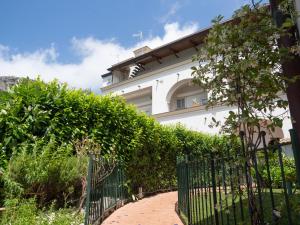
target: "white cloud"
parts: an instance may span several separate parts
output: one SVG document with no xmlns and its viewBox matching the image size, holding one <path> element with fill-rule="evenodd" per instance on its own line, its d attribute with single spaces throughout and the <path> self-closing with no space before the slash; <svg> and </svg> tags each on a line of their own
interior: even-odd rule
<svg viewBox="0 0 300 225">
<path fill-rule="evenodd" d="M 2 58 L 7 57 L 7 55 L 10 50 L 8 46 L 5 46 L 0 44 L 0 57 Z"/>
<path fill-rule="evenodd" d="M 147 45 L 151 48 L 155 48 L 172 41 L 185 36 L 194 32 L 198 30 L 198 25 L 195 23 L 188 24 L 181 27 L 178 23 L 172 23 L 164 25 L 164 29 L 165 33 L 164 33 L 163 37 L 155 36 L 157 37 L 151 37 L 140 42 L 135 46 L 134 45 L 134 49 Z"/>
<path fill-rule="evenodd" d="M 179 2 L 180 1 L 177 1 L 173 3 L 169 8 L 169 9 L 165 15 L 160 17 L 159 20 L 162 23 L 166 23 L 171 17 L 175 15 L 182 6 Z"/>
<path fill-rule="evenodd" d="M 27 76 L 31 78 L 36 78 L 39 74 L 43 80 L 48 81 L 52 80 L 56 78 L 62 82 L 67 82 L 70 86 L 78 88 L 88 88 L 98 92 L 101 85 L 101 74 L 105 73 L 107 68 L 108 68 L 113 64 L 133 56 L 133 50 L 140 47 L 147 45 L 152 48 L 154 48 L 196 31 L 198 27 L 196 24 L 192 24 L 181 26 L 177 23 L 173 23 L 164 25 L 164 35 L 161 37 L 157 36 L 148 38 L 131 47 L 127 48 L 117 43 L 113 39 L 111 40 L 105 41 L 89 37 L 81 39 L 73 38 L 71 43 L 74 54 L 80 55 L 82 59 L 79 63 L 75 63 L 63 64 L 58 61 L 58 57 L 59 53 L 53 43 L 48 49 L 42 49 L 29 53 L 12 53 L 9 47 L 0 44 L 0 76 L 5 76 L 9 75 L 18 76 Z"/>
</svg>

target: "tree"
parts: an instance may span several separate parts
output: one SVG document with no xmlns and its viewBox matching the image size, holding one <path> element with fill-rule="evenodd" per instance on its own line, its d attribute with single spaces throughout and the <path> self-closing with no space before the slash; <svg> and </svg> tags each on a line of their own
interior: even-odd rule
<svg viewBox="0 0 300 225">
<path fill-rule="evenodd" d="M 278 44 L 278 37 L 288 35 L 290 28 L 294 25 L 292 20 L 287 17 L 279 28 L 272 21 L 272 17 L 268 6 L 263 6 L 259 4 L 246 5 L 235 12 L 231 21 L 222 24 L 223 17 L 219 16 L 213 20 L 213 25 L 206 38 L 203 46 L 193 60 L 199 61 L 199 66 L 192 68 L 195 83 L 199 84 L 202 88 L 207 90 L 210 94 L 207 107 L 217 106 L 215 105 L 237 106 L 237 111 L 230 111 L 222 127 L 222 131 L 234 135 L 241 134 L 241 140 L 245 147 L 245 154 L 241 155 L 241 164 L 245 165 L 244 170 L 245 170 L 252 224 L 261 224 L 261 220 L 263 216 L 259 210 L 255 198 L 255 193 L 251 171 L 252 165 L 256 163 L 256 156 L 252 153 L 256 151 L 263 136 L 261 132 L 262 128 L 272 131 L 277 127 L 282 127 L 283 119 L 288 116 L 287 112 L 288 108 L 288 102 L 284 95 L 287 91 L 288 85 L 295 82 L 299 76 L 282 76 L 282 61 L 289 60 L 291 56 L 290 52 L 299 50 L 294 46 L 289 47 Z M 287 9 L 286 5 L 286 1 L 282 1 L 280 6 L 283 10 Z M 213 122 L 216 126 L 221 124 L 213 118 Z M 255 182 L 260 182 L 257 173 Z M 275 114 L 279 108 L 281 110 L 280 114 Z"/>
<path fill-rule="evenodd" d="M 238 111 L 230 111 L 222 131 L 236 134 L 236 131 L 244 130 L 245 131 L 255 127 L 259 129 L 262 125 L 260 121 L 266 119 L 272 121 L 266 125 L 270 129 L 277 127 L 282 127 L 282 121 L 287 116 L 286 112 L 279 115 L 274 114 L 276 109 L 288 110 L 288 103 L 283 94 L 286 93 L 287 84 L 294 82 L 295 79 L 290 79 L 281 75 L 282 70 L 280 61 L 289 57 L 290 49 L 279 47 L 277 41 L 278 36 L 286 33 L 290 24 L 288 20 L 280 29 L 273 25 L 270 13 L 268 7 L 261 7 L 257 4 L 253 6 L 248 5 L 244 6 L 233 15 L 233 20 L 227 23 L 221 23 L 223 17 L 220 16 L 213 20 L 213 25 L 205 41 L 203 48 L 201 48 L 194 60 L 199 61 L 199 67 L 192 67 L 195 82 L 210 92 L 210 97 L 208 101 L 208 107 L 214 106 L 220 104 L 230 106 L 238 106 Z"/>
</svg>

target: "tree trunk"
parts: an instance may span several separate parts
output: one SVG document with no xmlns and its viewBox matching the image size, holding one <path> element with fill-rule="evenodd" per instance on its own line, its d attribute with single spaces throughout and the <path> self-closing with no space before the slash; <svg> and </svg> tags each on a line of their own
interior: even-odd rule
<svg viewBox="0 0 300 225">
<path fill-rule="evenodd" d="M 300 80 L 298 79 L 297 81 L 288 85 L 287 92 L 287 96 L 289 104 L 290 111 L 293 128 L 295 129 L 297 136 L 298 143 L 300 143 Z M 283 76 L 286 76 L 288 78 L 294 78 L 300 75 L 300 59 L 299 55 L 290 55 L 294 58 L 290 60 L 286 60 L 282 62 Z M 289 15 L 283 15 L 283 13 L 278 10 L 278 0 L 270 0 L 270 4 L 273 18 L 277 26 L 280 27 L 284 21 Z M 282 47 L 288 48 L 295 45 L 297 40 L 295 39 L 297 38 L 295 34 L 298 27 L 294 27 L 296 28 L 290 30 L 290 35 L 281 36 L 279 39 L 279 46 Z M 295 0 L 295 5 L 300 7 L 300 0 Z M 298 148 L 297 151 L 300 151 Z M 299 28 L 299 22 L 298 25 Z"/>
</svg>

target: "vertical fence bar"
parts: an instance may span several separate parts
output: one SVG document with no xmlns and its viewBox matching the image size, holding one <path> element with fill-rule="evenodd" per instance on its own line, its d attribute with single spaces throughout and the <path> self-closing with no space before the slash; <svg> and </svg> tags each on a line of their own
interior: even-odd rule
<svg viewBox="0 0 300 225">
<path fill-rule="evenodd" d="M 240 212 L 241 216 L 241 219 L 244 223 L 245 219 L 243 205 L 243 200 L 242 195 L 243 195 L 242 191 L 241 184 L 240 169 L 242 169 L 240 165 L 237 165 L 236 168 L 237 179 L 238 183 L 239 199 Z"/>
<path fill-rule="evenodd" d="M 195 178 L 194 180 L 195 172 L 195 167 L 196 161 L 195 163 L 194 161 L 190 163 L 191 169 L 190 177 L 191 179 L 190 184 L 191 182 L 191 200 L 190 200 L 192 208 L 191 206 L 191 223 L 194 225 L 196 217 L 195 216 L 196 209 L 195 206 L 196 201 L 195 196 L 196 196 L 195 191 L 195 182 L 194 184 Z"/>
<path fill-rule="evenodd" d="M 243 197 L 242 184 L 243 180 L 241 176 L 243 176 L 243 164 L 242 164 L 238 161 L 243 157 L 244 153 L 243 149 L 239 148 L 237 152 L 236 152 L 235 148 L 234 151 L 235 151 L 232 158 L 230 155 L 230 147 L 228 146 L 227 150 L 227 154 L 228 156 L 227 161 L 230 163 L 231 160 L 237 160 L 237 165 L 235 165 L 236 174 L 237 178 L 238 192 L 239 199 L 240 215 L 242 222 L 246 221 L 245 220 L 244 211 L 243 201 Z"/>
<path fill-rule="evenodd" d="M 290 206 L 289 199 L 287 192 L 287 189 L 285 175 L 283 164 L 282 155 L 282 150 L 280 144 L 278 144 L 278 151 L 279 161 L 281 173 L 283 186 L 284 192 L 285 201 L 287 209 L 287 213 L 288 221 L 289 225 L 292 225 L 291 210 Z"/>
<path fill-rule="evenodd" d="M 223 209 L 222 193 L 221 188 L 220 170 L 220 159 L 218 159 L 217 162 L 218 162 L 217 165 L 218 170 L 217 168 L 218 173 L 217 171 L 218 188 L 219 201 L 218 204 L 220 209 L 220 213 L 221 225 L 224 225 Z"/>
<path fill-rule="evenodd" d="M 180 177 L 181 179 L 180 172 L 180 164 L 178 163 L 180 163 L 179 159 L 180 161 L 179 157 L 177 157 L 176 162 L 176 166 L 177 182 L 177 189 L 178 203 L 177 207 L 178 205 L 178 212 L 180 215 L 181 207 L 181 184 Z"/>
<path fill-rule="evenodd" d="M 202 224 L 201 217 L 201 207 L 200 202 L 201 204 L 200 197 L 201 199 L 200 194 L 201 189 L 200 180 L 201 179 L 200 176 L 199 172 L 200 161 L 197 161 L 196 165 L 196 169 L 197 185 L 197 210 L 196 208 L 197 212 L 197 215 L 196 220 L 197 218 L 197 223 L 195 224 L 200 225 Z"/>
<path fill-rule="evenodd" d="M 227 225 L 229 225 L 229 214 L 228 199 L 227 187 L 226 178 L 225 165 L 225 161 L 223 155 L 222 158 L 222 180 L 225 196 L 225 201 L 226 215 L 226 219 Z"/>
<path fill-rule="evenodd" d="M 202 221 L 204 225 L 205 223 L 205 215 L 204 210 L 205 208 L 204 204 L 205 206 L 204 201 L 204 180 L 203 171 L 204 163 L 206 162 L 202 161 L 200 169 L 201 169 L 200 174 L 200 178 L 201 194 L 201 207 Z"/>
<path fill-rule="evenodd" d="M 187 209 L 188 225 L 193 225 L 191 224 L 191 220 L 190 203 L 190 192 L 189 188 L 190 190 L 189 177 L 189 158 L 187 154 L 185 157 L 185 171 L 186 175 L 185 173 L 186 179 L 186 199 Z"/>
<path fill-rule="evenodd" d="M 246 149 L 245 144 L 245 139 L 244 141 L 245 134 L 242 130 L 240 133 L 241 146 L 242 152 L 242 156 L 243 156 L 245 161 L 244 164 L 244 170 L 246 182 L 247 191 L 248 203 L 249 217 L 250 215 L 251 224 L 254 224 L 253 219 L 254 218 L 253 205 L 251 202 L 253 198 L 251 178 L 251 174 L 248 156 L 248 149 Z"/>
<path fill-rule="evenodd" d="M 254 163 L 255 174 L 256 178 L 256 182 L 258 194 L 259 206 L 259 220 L 261 224 L 265 224 L 264 221 L 264 217 L 263 206 L 261 190 L 261 180 L 258 169 L 256 153 L 256 149 L 251 149 L 252 159 L 252 160 Z"/>
<path fill-rule="evenodd" d="M 300 143 L 298 142 L 297 135 L 295 129 L 290 129 L 289 131 L 290 133 L 292 145 L 293 153 L 295 161 L 296 169 L 297 180 L 297 184 L 300 188 Z"/>
<path fill-rule="evenodd" d="M 211 186 L 213 185 L 211 184 L 212 182 L 211 172 L 213 171 L 210 171 L 211 167 L 209 158 L 208 157 L 207 171 L 207 175 L 208 181 L 207 179 L 208 185 L 208 190 L 209 204 L 210 216 L 211 220 L 211 224 L 214 224 L 214 219 L 213 214 L 214 216 L 214 209 L 213 211 L 214 206 L 213 205 L 212 194 L 211 190 L 212 188 Z"/>
<path fill-rule="evenodd" d="M 219 225 L 219 221 L 217 205 L 217 197 L 216 182 L 215 165 L 215 161 L 213 155 L 211 155 L 211 174 L 213 197 L 213 204 L 214 212 L 215 224 L 218 225 Z"/>
<path fill-rule="evenodd" d="M 276 220 L 275 214 L 274 216 L 275 204 L 273 192 L 272 182 L 270 170 L 269 157 L 267 150 L 266 139 L 265 140 L 266 132 L 262 131 L 261 134 L 263 143 L 263 147 L 264 155 L 267 171 L 267 175 L 268 183 L 269 187 L 270 195 L 272 210 L 272 220 L 274 224 Z"/>
<path fill-rule="evenodd" d="M 237 223 L 236 212 L 235 197 L 235 192 L 234 188 L 233 179 L 232 165 L 229 165 L 229 170 L 230 184 L 231 198 L 232 206 L 233 214 L 234 224 L 236 225 Z"/>
<path fill-rule="evenodd" d="M 87 195 L 86 200 L 85 217 L 85 225 L 88 225 L 89 223 L 90 204 L 91 185 L 92 169 L 92 157 L 93 156 L 89 155 L 89 162 L 88 169 L 87 186 Z"/>
<path fill-rule="evenodd" d="M 204 195 L 205 207 L 206 223 L 208 225 L 209 225 L 209 216 L 211 216 L 208 211 L 208 204 L 207 189 L 207 180 L 210 178 L 207 178 L 206 167 L 206 163 L 208 162 L 204 161 L 203 173 L 204 175 Z"/>
</svg>

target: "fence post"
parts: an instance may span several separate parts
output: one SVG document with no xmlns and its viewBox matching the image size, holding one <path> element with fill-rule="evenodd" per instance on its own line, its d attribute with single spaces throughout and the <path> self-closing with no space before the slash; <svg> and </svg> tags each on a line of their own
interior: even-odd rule
<svg viewBox="0 0 300 225">
<path fill-rule="evenodd" d="M 295 160 L 296 171 L 297 179 L 297 185 L 300 186 L 300 144 L 299 144 L 296 136 L 296 132 L 295 129 L 290 129 L 289 131 L 290 133 L 292 146 L 294 158 Z"/>
<path fill-rule="evenodd" d="M 215 163 L 213 154 L 210 155 L 211 159 L 211 171 L 212 181 L 213 197 L 214 216 L 215 220 L 215 224 L 218 225 L 219 225 L 218 211 L 217 206 L 217 199 L 216 182 L 215 167 Z"/>
<path fill-rule="evenodd" d="M 190 189 L 189 178 L 189 157 L 187 153 L 185 156 L 185 165 L 186 175 L 185 173 L 186 177 L 186 195 L 187 209 L 188 225 L 191 225 L 192 220 L 191 222 L 190 204 L 190 194 L 189 187 Z"/>
<path fill-rule="evenodd" d="M 93 155 L 89 154 L 89 162 L 88 169 L 87 186 L 86 202 L 85 215 L 85 225 L 88 225 L 89 224 L 89 220 L 90 204 L 90 199 L 91 185 L 92 169 L 92 156 Z"/>
<path fill-rule="evenodd" d="M 280 169 L 281 171 L 282 181 L 284 192 L 285 201 L 287 210 L 287 216 L 289 224 L 290 225 L 292 225 L 292 220 L 289 199 L 287 191 L 287 187 L 286 182 L 284 169 L 282 155 L 282 151 L 281 146 L 282 145 L 278 144 L 278 153 Z"/>
</svg>

